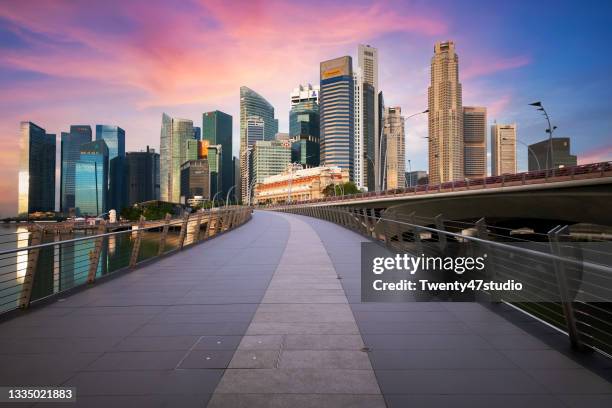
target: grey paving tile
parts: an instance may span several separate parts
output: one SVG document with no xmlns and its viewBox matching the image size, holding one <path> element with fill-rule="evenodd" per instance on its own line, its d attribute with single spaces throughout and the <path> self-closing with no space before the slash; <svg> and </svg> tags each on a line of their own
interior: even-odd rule
<svg viewBox="0 0 612 408">
<path fill-rule="evenodd" d="M 555 350 L 526 350 L 502 350 L 501 352 L 517 365 L 522 368 L 531 369 L 529 368 L 552 369 L 558 368 L 563 369 L 570 369 L 583 368 L 580 364 L 570 358 Z"/>
<path fill-rule="evenodd" d="M 364 347 L 364 346 L 361 336 L 357 334 L 346 334 L 336 335 L 320 334 L 316 335 L 306 334 L 301 335 L 286 335 L 285 340 L 284 349 L 289 350 L 359 350 Z"/>
<path fill-rule="evenodd" d="M 279 362 L 279 368 L 317 368 L 340 369 L 367 370 L 372 369 L 367 353 L 357 350 L 283 350 Z"/>
<path fill-rule="evenodd" d="M 279 357 L 279 350 L 237 350 L 234 355 L 229 365 L 229 369 L 269 369 L 276 368 Z"/>
<path fill-rule="evenodd" d="M 456 350 L 460 351 L 465 350 L 481 350 L 492 349 L 491 345 L 479 336 L 472 334 L 446 334 L 442 335 L 436 334 L 364 334 L 363 337 L 366 345 L 373 350 Z"/>
<path fill-rule="evenodd" d="M 185 354 L 184 351 L 128 351 L 124 352 L 116 352 L 106 353 L 89 365 L 83 370 L 90 371 L 107 371 L 130 370 L 167 370 L 174 369 Z"/>
<path fill-rule="evenodd" d="M 463 369 L 467 370 L 474 369 L 513 369 L 517 367 L 512 361 L 496 350 L 422 350 L 375 350 L 370 353 L 372 364 L 375 370 L 382 369 Z"/>
<path fill-rule="evenodd" d="M 381 395 L 349 395 L 327 394 L 215 394 L 211 399 L 207 408 L 287 408 L 291 407 L 296 408 L 385 408 L 385 404 Z"/>
<path fill-rule="evenodd" d="M 236 335 L 224 336 L 216 336 L 202 336 L 199 341 L 195 344 L 194 350 L 235 350 L 238 346 L 241 340 L 242 336 Z"/>
<path fill-rule="evenodd" d="M 388 408 L 402 408 L 412 406 L 422 408 L 444 408 L 448 407 L 459 408 L 488 408 L 492 407 L 501 408 L 558 408 L 562 406 L 562 402 L 558 399 L 552 396 L 546 395 L 493 395 L 489 394 L 473 395 L 421 395 L 417 394 L 403 395 L 396 395 L 393 394 L 385 396 Z"/>
<path fill-rule="evenodd" d="M 525 370 L 539 383 L 551 392 L 561 394 L 612 394 L 612 384 L 596 374 L 586 369 L 529 369 Z"/>
<path fill-rule="evenodd" d="M 281 335 L 244 335 L 238 347 L 239 350 L 279 350 L 283 345 L 284 340 L 285 336 Z"/>
<path fill-rule="evenodd" d="M 228 365 L 232 358 L 234 351 L 232 350 L 190 350 L 180 361 L 177 366 L 178 369 L 203 369 L 218 368 L 223 369 L 228 367 Z"/>
<path fill-rule="evenodd" d="M 117 345 L 112 348 L 116 351 L 173 351 L 188 350 L 196 344 L 200 338 L 199 336 L 148 336 L 144 337 L 140 336 L 130 336 L 121 340 Z"/>
</svg>

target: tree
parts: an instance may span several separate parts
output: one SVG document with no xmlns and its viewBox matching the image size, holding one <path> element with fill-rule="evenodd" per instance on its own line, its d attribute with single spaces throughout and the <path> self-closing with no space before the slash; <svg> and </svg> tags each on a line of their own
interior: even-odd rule
<svg viewBox="0 0 612 408">
<path fill-rule="evenodd" d="M 349 182 L 338 184 L 330 184 L 323 190 L 323 194 L 328 197 L 346 195 L 355 194 L 361 192 L 357 187 L 354 182 L 349 181 Z"/>
</svg>

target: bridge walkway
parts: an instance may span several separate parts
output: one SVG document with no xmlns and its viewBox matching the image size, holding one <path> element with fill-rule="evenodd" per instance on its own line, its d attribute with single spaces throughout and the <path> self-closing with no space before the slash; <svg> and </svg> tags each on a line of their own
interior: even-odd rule
<svg viewBox="0 0 612 408">
<path fill-rule="evenodd" d="M 330 223 L 305 217 L 258 211 L 250 222 L 233 231 L 75 294 L 0 324 L 0 385 L 60 385 L 77 387 L 77 402 L 64 405 L 68 407 L 204 407 L 394 407 L 483 406 L 516 407 L 596 407 L 612 405 L 611 363 L 594 354 L 582 355 L 570 352 L 565 336 L 505 306 L 486 307 L 475 303 L 438 303 L 366 304 L 359 301 L 359 245 L 365 238 Z"/>
</svg>

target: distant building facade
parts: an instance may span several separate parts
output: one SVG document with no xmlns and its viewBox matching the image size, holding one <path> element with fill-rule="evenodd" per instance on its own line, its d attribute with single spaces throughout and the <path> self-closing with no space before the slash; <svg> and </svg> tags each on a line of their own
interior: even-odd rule
<svg viewBox="0 0 612 408">
<path fill-rule="evenodd" d="M 534 171 L 549 168 L 557 168 L 575 166 L 577 165 L 577 156 L 571 154 L 570 138 L 561 137 L 559 138 L 552 138 L 552 160 L 550 153 L 550 143 L 549 138 L 540 142 L 529 145 L 528 160 L 528 167 L 529 171 Z"/>
<path fill-rule="evenodd" d="M 109 153 L 108 148 L 105 141 L 101 139 L 82 145 L 81 147 L 79 160 L 76 162 L 75 205 L 77 215 L 88 216 L 97 216 L 107 212 L 108 195 Z"/>
<path fill-rule="evenodd" d="M 291 92 L 290 97 L 291 108 L 301 103 L 305 103 L 312 102 L 318 104 L 319 100 L 319 95 L 320 89 L 319 85 L 305 84 L 301 84 Z"/>
<path fill-rule="evenodd" d="M 221 145 L 222 152 L 220 172 L 221 174 L 220 188 L 224 197 L 235 183 L 233 176 L 233 159 L 232 154 L 233 144 L 232 140 L 233 134 L 232 122 L 233 120 L 232 116 L 226 113 L 217 110 L 210 112 L 203 113 L 202 140 L 208 140 L 210 145 Z"/>
<path fill-rule="evenodd" d="M 495 123 L 491 128 L 491 172 L 492 176 L 497 176 L 505 174 L 515 174 L 517 171 L 516 150 L 517 138 L 517 129 L 516 124 L 499 124 Z"/>
<path fill-rule="evenodd" d="M 405 144 L 404 119 L 401 115 L 401 107 L 385 107 L 384 124 L 384 133 L 387 145 L 387 151 L 385 163 L 386 188 L 389 189 L 405 188 Z"/>
<path fill-rule="evenodd" d="M 380 147 L 381 128 L 382 124 L 379 120 L 379 106 L 377 102 L 378 87 L 378 50 L 370 45 L 359 44 L 358 49 L 358 66 L 354 73 L 355 83 L 354 105 L 355 113 L 354 125 L 355 131 L 354 152 L 354 180 L 358 188 L 374 191 L 377 178 L 380 185 L 384 156 L 381 156 Z"/>
<path fill-rule="evenodd" d="M 286 170 L 291 162 L 291 143 L 288 141 L 258 141 L 254 146 L 252 155 L 253 159 L 253 179 L 255 184 L 263 182 L 264 178 L 279 174 Z"/>
<path fill-rule="evenodd" d="M 483 178 L 487 176 L 487 147 L 486 143 L 487 125 L 487 111 L 485 107 L 477 107 L 463 106 L 463 133 L 464 155 L 464 176 L 467 178 Z"/>
<path fill-rule="evenodd" d="M 61 132 L 61 151 L 60 155 L 61 159 L 60 170 L 60 211 L 66 214 L 72 213 L 75 207 L 75 176 L 76 162 L 80 157 L 80 149 L 82 145 L 92 141 L 92 128 L 88 125 L 74 125 L 70 127 L 70 132 Z"/>
<path fill-rule="evenodd" d="M 341 184 L 349 182 L 349 176 L 348 169 L 342 169 L 338 167 L 317 167 L 307 169 L 287 171 L 277 175 L 266 178 L 263 182 L 256 185 L 255 190 L 255 198 L 257 203 L 262 204 L 271 204 L 284 203 L 290 201 L 301 201 L 322 198 L 324 189 L 331 184 Z"/>
<path fill-rule="evenodd" d="M 126 152 L 126 179 L 128 190 L 128 205 L 131 206 L 138 203 L 160 199 L 160 155 L 147 146 L 146 151 L 140 152 Z"/>
<path fill-rule="evenodd" d="M 162 123 L 160 139 L 160 196 L 162 201 L 179 203 L 180 198 L 180 167 L 187 159 L 188 140 L 193 140 L 193 124 L 192 120 L 173 118 L 164 113 L 162 116 Z"/>
<path fill-rule="evenodd" d="M 204 200 L 208 200 L 211 198 L 210 193 L 210 178 L 208 160 L 206 159 L 199 159 L 185 162 L 181 167 L 181 202 L 186 203 L 198 197 Z"/>
<path fill-rule="evenodd" d="M 20 152 L 18 184 L 18 214 L 28 214 L 36 212 L 55 212 L 55 176 L 56 154 L 56 134 L 47 134 L 45 130 L 32 122 L 20 122 Z"/>
<path fill-rule="evenodd" d="M 345 56 L 322 62 L 320 66 L 320 93 L 319 98 L 320 120 L 321 158 L 324 166 L 339 167 L 348 170 L 351 180 L 353 179 L 354 163 L 354 91 L 352 61 L 351 56 Z"/>
<path fill-rule="evenodd" d="M 127 186 L 125 182 L 125 131 L 121 128 L 117 126 L 103 125 L 96 125 L 96 140 L 104 140 L 109 150 L 109 168 L 108 209 L 114 209 L 119 213 L 123 208 L 127 206 Z"/>
<path fill-rule="evenodd" d="M 405 174 L 407 187 L 413 187 L 419 185 L 424 185 L 428 184 L 428 176 L 426 171 L 417 170 L 417 171 L 406 172 Z"/>
<path fill-rule="evenodd" d="M 435 43 L 434 54 L 431 61 L 431 83 L 428 90 L 429 142 L 429 180 L 431 184 L 435 184 L 464 179 L 464 163 L 463 128 L 462 87 L 459 81 L 459 62 L 454 43 L 449 41 Z"/>
</svg>

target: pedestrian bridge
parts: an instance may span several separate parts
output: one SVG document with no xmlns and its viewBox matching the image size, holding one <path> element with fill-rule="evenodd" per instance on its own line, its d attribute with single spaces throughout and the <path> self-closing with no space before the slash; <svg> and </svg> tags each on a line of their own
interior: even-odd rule
<svg viewBox="0 0 612 408">
<path fill-rule="evenodd" d="M 307 216 L 279 212 L 255 211 L 251 220 L 214 238 L 194 245 L 68 295 L 58 294 L 48 303 L 15 313 L 0 323 L 0 386 L 76 386 L 77 402 L 65 404 L 69 407 L 401 407 L 612 407 L 612 361 L 595 352 L 573 351 L 566 335 L 507 304 L 453 303 L 361 303 L 360 298 L 360 244 L 369 238 L 331 222 Z"/>
</svg>

